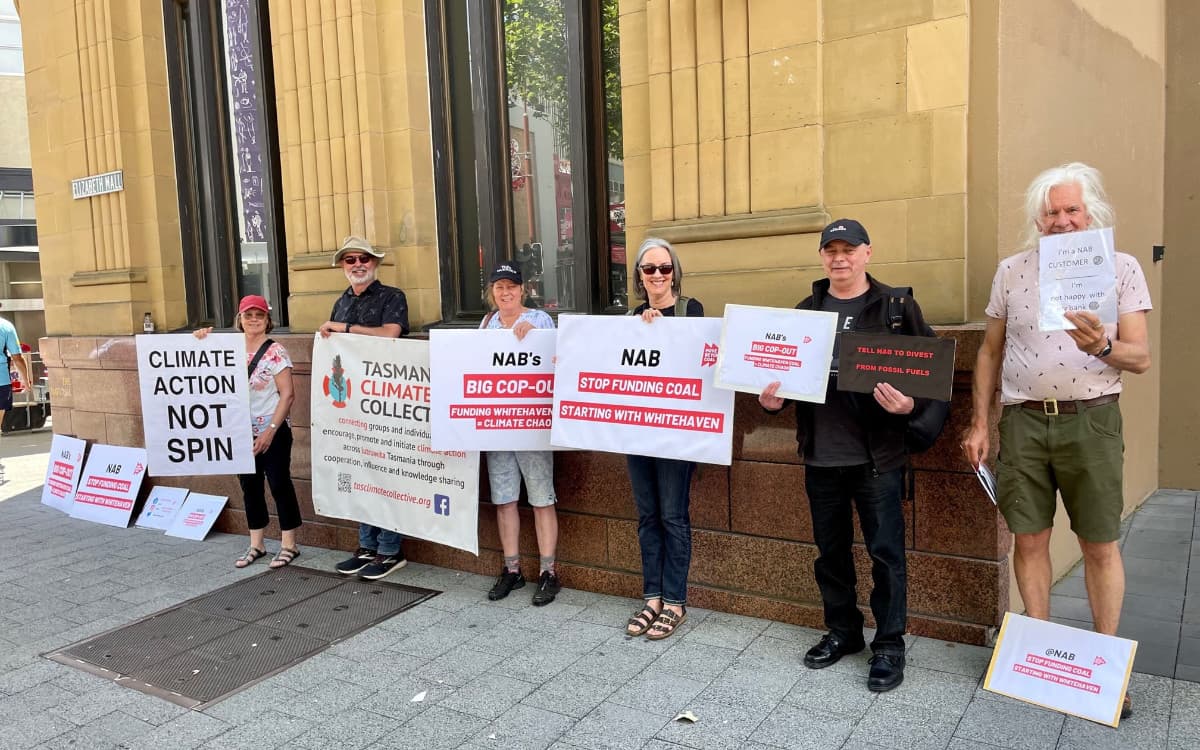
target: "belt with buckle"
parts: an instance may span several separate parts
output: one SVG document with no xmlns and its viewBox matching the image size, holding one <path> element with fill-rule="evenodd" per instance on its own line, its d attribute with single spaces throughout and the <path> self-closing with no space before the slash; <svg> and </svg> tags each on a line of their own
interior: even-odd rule
<svg viewBox="0 0 1200 750">
<path fill-rule="evenodd" d="M 1073 414 L 1088 408 L 1091 408 L 1118 401 L 1120 393 L 1115 393 L 1084 400 L 1060 400 L 1052 399 L 1023 401 L 1018 405 L 1023 408 L 1041 412 L 1046 415 L 1053 416 L 1060 414 Z"/>
</svg>

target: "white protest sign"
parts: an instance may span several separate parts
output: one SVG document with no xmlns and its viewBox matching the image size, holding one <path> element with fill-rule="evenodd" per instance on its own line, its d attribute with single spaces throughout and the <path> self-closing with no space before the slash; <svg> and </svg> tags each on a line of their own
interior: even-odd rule
<svg viewBox="0 0 1200 750">
<path fill-rule="evenodd" d="M 720 321 L 714 318 L 660 318 L 648 324 L 635 315 L 621 317 L 565 315 L 560 318 L 555 381 L 552 443 L 558 446 L 661 457 L 727 465 L 731 463 L 733 392 L 713 387 Z"/>
<path fill-rule="evenodd" d="M 144 430 L 151 474 L 157 476 L 201 475 L 253 473 L 255 468 L 249 399 L 245 337 L 237 333 L 224 333 L 199 339 L 190 334 L 153 334 L 135 336 Z"/>
<path fill-rule="evenodd" d="M 311 433 L 312 491 L 315 510 L 322 515 L 355 520 L 478 554 L 478 452 L 434 451 L 430 445 L 430 371 L 428 342 L 337 333 L 326 338 L 315 336 L 312 359 Z"/>
<path fill-rule="evenodd" d="M 185 488 L 165 486 L 155 486 L 151 490 L 142 510 L 135 522 L 136 526 L 149 529 L 166 530 L 174 520 L 189 491 Z"/>
<path fill-rule="evenodd" d="M 1114 727 L 1118 725 L 1137 645 L 1136 641 L 1096 633 L 1011 613 L 1006 614 L 983 685 L 987 690 Z"/>
<path fill-rule="evenodd" d="M 41 500 L 43 504 L 65 512 L 70 511 L 80 476 L 86 444 L 85 440 L 58 434 L 54 434 L 52 441 Z"/>
<path fill-rule="evenodd" d="M 434 329 L 429 339 L 432 382 L 431 415 L 432 447 L 437 450 L 499 450 L 520 451 L 549 450 L 552 409 L 556 330 L 530 330 L 521 341 L 509 330 L 481 330 L 471 331 Z"/>
<path fill-rule="evenodd" d="M 195 493 L 191 493 L 175 515 L 170 525 L 166 529 L 164 533 L 168 536 L 197 540 L 203 540 L 213 525 L 227 501 L 227 497 Z"/>
<path fill-rule="evenodd" d="M 70 511 L 72 517 L 123 528 L 127 527 L 142 481 L 145 476 L 147 455 L 144 448 L 105 445 L 91 446 Z"/>
<path fill-rule="evenodd" d="M 770 382 L 781 381 L 777 396 L 808 402 L 824 403 L 828 383 L 838 316 L 831 312 L 726 304 L 716 376 L 717 387 L 759 394 Z"/>
<path fill-rule="evenodd" d="M 1046 235 L 1039 240 L 1039 290 L 1040 294 L 1039 331 L 1071 330 L 1076 327 L 1063 316 L 1066 311 L 1087 311 L 1098 315 L 1102 323 L 1116 324 L 1118 320 L 1118 302 L 1116 281 L 1115 248 L 1112 228 Z"/>
</svg>

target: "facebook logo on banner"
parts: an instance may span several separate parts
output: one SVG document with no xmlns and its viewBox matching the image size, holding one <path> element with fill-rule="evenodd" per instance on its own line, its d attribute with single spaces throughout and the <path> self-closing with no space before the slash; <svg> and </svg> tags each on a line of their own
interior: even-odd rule
<svg viewBox="0 0 1200 750">
<path fill-rule="evenodd" d="M 447 495 L 435 494 L 433 500 L 433 508 L 435 513 L 439 515 L 450 516 L 450 497 Z"/>
</svg>

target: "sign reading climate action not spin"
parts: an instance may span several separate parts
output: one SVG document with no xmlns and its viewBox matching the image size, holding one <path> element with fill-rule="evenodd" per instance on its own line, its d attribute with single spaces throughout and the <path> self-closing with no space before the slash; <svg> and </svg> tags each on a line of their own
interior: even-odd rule
<svg viewBox="0 0 1200 750">
<path fill-rule="evenodd" d="M 560 317 L 551 442 L 558 446 L 688 460 L 727 465 L 731 463 L 733 392 L 714 388 L 713 379 L 721 321 L 714 318 L 661 318 L 647 325 L 639 316 L 611 317 L 573 315 Z"/>
<path fill-rule="evenodd" d="M 433 380 L 431 409 L 432 447 L 438 450 L 451 449 L 529 451 L 550 449 L 556 330 L 531 330 L 519 341 L 510 330 L 434 330 L 430 332 L 430 357 Z"/>
<path fill-rule="evenodd" d="M 312 492 L 315 510 L 322 515 L 355 520 L 478 554 L 478 453 L 461 451 L 434 451 L 430 443 L 430 367 L 428 342 L 337 333 L 326 338 L 315 336 L 312 359 L 311 438 Z"/>
<path fill-rule="evenodd" d="M 878 383 L 886 382 L 907 396 L 949 401 L 952 395 L 955 340 L 918 336 L 852 333 L 847 332 L 840 336 L 838 388 L 843 391 L 871 393 Z"/>
<path fill-rule="evenodd" d="M 136 336 L 136 344 L 144 429 L 150 473 L 156 476 L 173 476 L 253 473 L 255 469 L 251 423 L 245 339 L 241 333 L 213 333 L 202 339 L 186 334 Z"/>
</svg>

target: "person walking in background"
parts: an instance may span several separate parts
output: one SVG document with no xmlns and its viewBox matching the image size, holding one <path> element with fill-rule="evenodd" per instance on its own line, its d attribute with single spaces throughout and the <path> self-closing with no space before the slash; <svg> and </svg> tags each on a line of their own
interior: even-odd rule
<svg viewBox="0 0 1200 750">
<path fill-rule="evenodd" d="M 258 295 L 247 295 L 240 301 L 234 327 L 245 334 L 249 381 L 249 395 L 255 462 L 255 473 L 239 475 L 251 545 L 235 562 L 236 567 L 245 568 L 267 554 L 264 538 L 269 519 L 264 488 L 264 478 L 275 502 L 281 533 L 281 548 L 268 566 L 278 568 L 288 565 L 300 555 L 295 533 L 302 523 L 300 509 L 290 470 L 293 439 L 289 419 L 289 412 L 294 400 L 292 373 L 293 366 L 287 349 L 267 336 L 274 328 L 266 299 Z M 202 340 L 212 331 L 211 327 L 197 330 L 194 335 Z"/>
<path fill-rule="evenodd" d="M 632 453 L 627 455 L 627 465 L 638 515 L 638 535 L 642 563 L 644 607 L 627 621 L 627 636 L 646 635 L 651 641 L 669 637 L 686 619 L 687 580 L 691 557 L 690 486 L 695 469 L 695 462 Z M 640 246 L 635 265 L 635 292 L 644 301 L 631 312 L 649 325 L 664 317 L 703 317 L 702 303 L 681 295 L 682 268 L 678 256 L 668 241 L 647 237 Z"/>
<path fill-rule="evenodd" d="M 396 338 L 409 334 L 409 326 L 406 296 L 402 290 L 383 284 L 375 277 L 384 252 L 360 237 L 352 236 L 346 238 L 332 260 L 334 266 L 342 266 L 350 285 L 334 304 L 329 321 L 322 323 L 318 330 L 321 336 L 346 333 Z M 364 580 L 378 580 L 406 565 L 400 533 L 360 522 L 359 531 L 359 547 L 353 555 L 336 565 L 336 571 L 346 575 L 358 574 Z"/>
<path fill-rule="evenodd" d="M 14 325 L 4 318 L 0 318 L 0 350 L 7 359 L 7 363 L 0 373 L 0 425 L 2 425 L 7 412 L 13 408 L 13 384 L 10 373 L 15 370 L 27 389 L 32 387 L 32 382 L 27 364 L 24 357 L 21 343 Z M 0 476 L 3 476 L 3 465 L 0 463 Z"/>
<path fill-rule="evenodd" d="M 514 589 L 522 588 L 526 583 L 519 564 L 519 541 L 520 519 L 517 502 L 523 478 L 529 502 L 532 507 L 539 552 L 539 569 L 538 587 L 531 600 L 536 607 L 552 603 L 561 587 L 556 572 L 556 553 L 558 525 L 555 507 L 556 499 L 553 480 L 553 453 L 549 451 L 488 451 L 486 455 L 492 502 L 496 505 L 498 529 L 503 553 L 503 569 L 487 596 L 491 600 L 503 599 Z M 509 329 L 520 341 L 534 328 L 554 329 L 553 319 L 546 312 L 526 307 L 522 274 L 510 261 L 495 266 L 484 298 L 491 310 L 481 322 L 480 328 L 490 330 Z"/>
<path fill-rule="evenodd" d="M 1117 634 L 1125 587 L 1124 567 L 1118 542 L 1124 501 L 1122 416 L 1118 403 L 1123 372 L 1145 373 L 1151 363 L 1147 316 L 1152 307 L 1148 286 L 1138 261 L 1126 253 L 1115 253 L 1118 321 L 1105 324 L 1092 312 L 1065 312 L 1073 330 L 1040 331 L 1039 237 L 1112 226 L 1114 213 L 1106 198 L 1099 171 L 1079 162 L 1048 169 L 1036 177 L 1026 192 L 1027 242 L 1031 247 L 1000 262 L 986 310 L 988 321 L 974 371 L 972 420 L 962 445 L 968 461 L 977 468 L 989 453 L 989 414 L 999 380 L 1003 410 L 999 425 L 1000 450 L 996 473 L 998 506 L 1015 538 L 1014 571 L 1027 616 L 1049 620 L 1052 577 L 1050 542 L 1059 493 L 1083 555 L 1087 594 L 1096 633 Z M 1132 702 L 1127 694 L 1121 717 L 1132 715 Z"/>
</svg>

